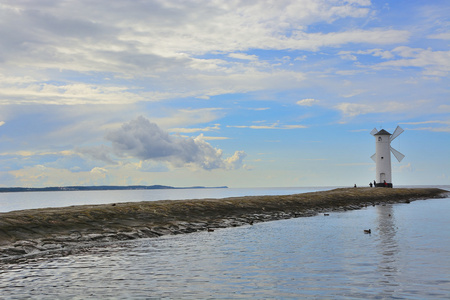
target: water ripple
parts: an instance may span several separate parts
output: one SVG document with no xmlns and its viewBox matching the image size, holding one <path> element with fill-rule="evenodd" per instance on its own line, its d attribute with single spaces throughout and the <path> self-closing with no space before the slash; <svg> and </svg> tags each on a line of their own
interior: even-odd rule
<svg viewBox="0 0 450 300">
<path fill-rule="evenodd" d="M 95 247 L 72 255 L 36 258 L 13 264 L 0 264 L 0 287 L 6 299 L 188 299 L 296 299 L 300 298 L 327 299 L 383 299 L 387 298 L 424 299 L 444 299 L 450 294 L 449 261 L 450 237 L 448 231 L 440 228 L 449 228 L 450 199 L 424 200 L 409 204 L 378 206 L 356 211 L 331 214 L 327 217 L 320 216 L 263 223 L 248 226 L 182 235 L 140 240 Z M 372 228 L 372 234 L 363 234 L 365 228 Z"/>
</svg>

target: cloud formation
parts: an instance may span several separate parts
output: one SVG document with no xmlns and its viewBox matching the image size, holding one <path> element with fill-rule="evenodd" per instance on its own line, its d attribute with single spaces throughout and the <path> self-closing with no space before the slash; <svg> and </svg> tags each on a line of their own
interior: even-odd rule
<svg viewBox="0 0 450 300">
<path fill-rule="evenodd" d="M 165 0 L 128 1 L 124 0 L 44 0 L 2 0 L 0 6 L 0 184 L 16 186 L 33 185 L 96 184 L 241 185 L 325 184 L 328 177 L 333 183 L 345 170 L 330 171 L 329 166 L 318 166 L 316 153 L 332 164 L 334 156 L 342 166 L 353 164 L 356 157 L 345 163 L 348 151 L 344 139 L 331 147 L 326 142 L 343 133 L 342 123 L 354 135 L 362 128 L 372 128 L 380 123 L 390 127 L 403 121 L 418 135 L 420 130 L 433 131 L 432 149 L 445 149 L 443 156 L 448 152 L 450 64 L 448 15 L 450 7 L 449 0 L 414 1 L 405 6 L 394 1 L 388 4 L 367 0 L 264 0 L 257 1 Z M 315 169 L 322 173 L 315 176 L 304 176 L 308 181 L 290 182 L 301 173 Z M 248 169 L 243 160 L 253 161 L 256 172 L 224 171 L 239 168 Z M 253 155 L 268 152 L 266 160 L 258 161 Z M 425 176 L 432 179 L 431 167 L 442 163 L 427 162 L 431 169 Z M 135 119 L 138 114 L 147 117 Z"/>
<path fill-rule="evenodd" d="M 64 105 L 83 104 L 104 104 L 135 103 L 141 101 L 152 101 L 189 96 L 206 99 L 212 96 L 230 93 L 243 93 L 270 88 L 296 87 L 306 76 L 300 72 L 283 69 L 276 63 L 265 61 L 257 55 L 244 53 L 252 49 L 275 50 L 298 50 L 317 51 L 327 47 L 338 47 L 352 43 L 392 44 L 408 40 L 410 32 L 388 28 L 350 29 L 328 32 L 309 32 L 309 27 L 320 22 L 329 23 L 345 18 L 367 18 L 370 14 L 370 1 L 328 1 L 306 0 L 246 1 L 242 0 L 223 3 L 219 1 L 150 1 L 130 3 L 126 0 L 106 1 L 69 0 L 64 2 L 52 0 L 44 2 L 25 0 L 2 4 L 0 18 L 0 62 L 8 62 L 8 66 L 0 63 L 0 104 L 22 104 L 39 103 Z M 96 76 L 94 82 L 80 80 L 74 84 L 71 72 Z M 158 89 L 144 88 L 140 82 L 126 82 L 145 79 Z M 176 87 L 167 83 L 167 78 L 177 83 Z M 215 53 L 215 57 L 207 57 L 211 53 Z"/>
<path fill-rule="evenodd" d="M 258 129 L 275 129 L 279 130 L 290 129 L 300 129 L 307 128 L 307 126 L 298 124 L 292 125 L 282 125 L 278 123 L 272 123 L 274 124 L 262 125 L 229 125 L 226 127 L 231 128 L 239 128 Z"/>
<path fill-rule="evenodd" d="M 244 151 L 236 151 L 232 157 L 224 159 L 222 157 L 222 150 L 213 147 L 203 139 L 202 135 L 195 138 L 185 138 L 171 135 L 144 117 L 141 116 L 122 125 L 120 129 L 107 133 L 106 139 L 111 142 L 114 153 L 119 156 L 136 158 L 144 161 L 149 160 L 153 160 L 168 163 L 175 167 L 195 167 L 207 170 L 218 169 L 237 169 L 243 166 L 243 160 L 246 155 Z"/>
<path fill-rule="evenodd" d="M 311 106 L 318 103 L 319 101 L 315 99 L 309 98 L 305 99 L 303 99 L 296 102 L 296 104 L 300 105 L 301 106 Z"/>
</svg>

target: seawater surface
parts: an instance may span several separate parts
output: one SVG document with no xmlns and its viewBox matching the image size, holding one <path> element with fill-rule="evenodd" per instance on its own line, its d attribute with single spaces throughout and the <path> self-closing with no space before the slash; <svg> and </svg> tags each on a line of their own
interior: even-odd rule
<svg viewBox="0 0 450 300">
<path fill-rule="evenodd" d="M 5 299 L 300 299 L 448 299 L 450 290 L 450 198 L 413 201 L 409 204 L 383 205 L 345 212 L 331 212 L 329 216 L 320 215 L 312 217 L 275 221 L 234 228 L 220 229 L 210 232 L 204 232 L 96 246 L 69 256 L 49 256 L 0 265 L 0 288 Z M 371 229 L 372 234 L 364 234 L 363 229 Z"/>
</svg>

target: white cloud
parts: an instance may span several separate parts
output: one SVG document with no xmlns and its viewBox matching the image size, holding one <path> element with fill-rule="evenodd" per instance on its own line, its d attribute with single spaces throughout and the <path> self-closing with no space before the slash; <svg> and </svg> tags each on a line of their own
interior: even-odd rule
<svg viewBox="0 0 450 300">
<path fill-rule="evenodd" d="M 261 107 L 259 108 L 247 108 L 250 110 L 259 111 L 263 111 L 271 109 L 268 107 Z"/>
<path fill-rule="evenodd" d="M 389 51 L 381 49 L 370 49 L 368 50 L 348 51 L 340 51 L 338 54 L 344 59 L 352 60 L 356 61 L 357 60 L 357 56 L 355 55 L 371 55 L 376 57 L 380 57 L 384 59 L 389 59 L 394 57 L 393 53 Z"/>
<path fill-rule="evenodd" d="M 372 105 L 363 104 L 357 103 L 351 103 L 346 102 L 338 104 L 334 107 L 343 113 L 342 114 L 346 117 L 354 117 L 359 115 L 371 113 L 376 111 L 376 107 Z"/>
<path fill-rule="evenodd" d="M 45 6 L 41 3 L 30 1 L 12 3 L 3 7 L 5 11 L 2 26 L 14 39 L 4 39 L 5 50 L 12 49 L 6 52 L 9 61 L 15 61 L 20 66 L 86 71 L 97 71 L 147 75 L 190 63 L 193 54 L 202 54 L 214 51 L 233 52 L 251 49 L 309 49 L 357 42 L 380 43 L 390 43 L 404 40 L 405 32 L 390 29 L 386 30 L 355 31 L 324 34 L 305 34 L 308 25 L 320 22 L 329 22 L 342 18 L 365 18 L 369 13 L 368 5 L 363 2 L 347 2 L 304 0 L 283 0 L 276 3 L 267 1 L 250 2 L 246 1 L 225 2 L 204 0 L 195 2 L 175 1 L 153 1 L 130 4 L 124 0 L 115 1 L 114 5 L 105 0 L 99 0 L 94 3 L 89 1 L 67 1 Z M 256 60 L 257 56 L 238 53 L 232 53 L 231 57 L 247 60 Z"/>
<path fill-rule="evenodd" d="M 407 41 L 409 32 L 382 28 L 321 33 L 308 33 L 308 26 L 323 22 L 330 24 L 334 21 L 343 18 L 366 18 L 370 13 L 370 1 L 319 1 L 314 0 L 247 1 L 222 2 L 218 1 L 150 1 L 131 4 L 124 0 L 116 0 L 113 5 L 108 1 L 71 0 L 60 2 L 50 0 L 47 5 L 34 1 L 12 2 L 2 8 L 6 11 L 0 21 L 0 60 L 9 63 L 0 68 L 19 75 L 10 75 L 9 80 L 0 80 L 0 104 L 27 104 L 32 103 L 55 104 L 117 104 L 162 100 L 180 97 L 193 97 L 204 99 L 220 94 L 243 93 L 268 89 L 295 88 L 307 76 L 297 70 L 283 70 L 272 61 L 260 61 L 257 55 L 245 52 L 255 49 L 274 50 L 309 50 L 316 51 L 324 47 L 338 47 L 345 44 L 354 43 L 386 44 Z M 79 83 L 71 81 L 76 77 Z M 297 58 L 306 60 L 304 55 Z M 72 72 L 81 76 L 73 76 Z"/>
<path fill-rule="evenodd" d="M 121 128 L 117 130 L 109 132 L 106 137 L 112 143 L 112 147 L 115 153 L 120 156 L 136 158 L 140 160 L 152 160 L 170 163 L 173 167 L 187 167 L 200 168 L 208 170 L 222 168 L 229 169 L 229 161 L 226 159 L 222 159 L 222 150 L 213 147 L 205 141 L 202 135 L 195 138 L 185 138 L 172 136 L 147 119 L 141 116 L 127 123 L 123 124 Z M 240 151 L 238 156 L 243 157 Z"/>
<path fill-rule="evenodd" d="M 228 55 L 229 57 L 244 60 L 256 61 L 258 60 L 258 56 L 254 55 L 250 55 L 242 53 L 232 53 Z"/>
<path fill-rule="evenodd" d="M 396 30 L 391 30 L 374 29 L 372 30 L 357 30 L 342 32 L 320 33 L 310 33 L 298 32 L 295 37 L 295 38 L 287 40 L 276 48 L 279 49 L 299 49 L 317 51 L 323 47 L 337 47 L 345 44 L 354 43 L 363 43 L 379 45 L 383 45 L 406 42 L 409 40 L 410 33 L 406 31 Z"/>
<path fill-rule="evenodd" d="M 350 51 L 342 51 L 338 53 L 342 59 L 347 60 L 355 61 L 357 60 L 357 56 L 356 56 L 352 54 L 354 52 Z"/>
<path fill-rule="evenodd" d="M 428 36 L 426 36 L 430 39 L 435 39 L 450 40 L 450 32 L 442 32 L 444 33 L 433 34 Z"/>
<path fill-rule="evenodd" d="M 243 165 L 243 159 L 247 156 L 245 152 L 243 151 L 236 151 L 233 156 L 229 157 L 230 158 L 225 159 L 225 164 L 227 169 L 231 169 L 233 170 L 241 168 Z"/>
<path fill-rule="evenodd" d="M 57 84 L 45 82 L 35 82 L 20 84 L 8 84 L 0 82 L 0 104 L 40 104 L 63 105 L 90 104 L 133 104 L 131 103 L 157 101 L 174 98 L 183 98 L 194 97 L 208 99 L 212 96 L 235 93 L 243 93 L 268 89 L 274 89 L 291 88 L 297 86 L 299 82 L 305 79 L 305 74 L 298 72 L 279 70 L 272 70 L 249 68 L 230 68 L 225 71 L 216 70 L 212 73 L 206 72 L 191 72 L 184 70 L 183 76 L 176 74 L 167 74 L 168 77 L 150 79 L 152 83 L 158 86 L 158 90 L 151 91 L 141 88 L 119 84 L 114 85 L 107 82 L 99 84 L 87 84 L 83 83 L 71 84 Z M 168 82 L 176 81 L 177 85 L 171 86 Z"/>
<path fill-rule="evenodd" d="M 443 112 L 443 113 L 448 112 L 450 113 L 450 105 L 444 104 L 438 106 L 438 111 Z"/>
<path fill-rule="evenodd" d="M 297 105 L 304 106 L 311 106 L 318 103 L 320 101 L 312 98 L 305 98 L 307 99 L 303 99 L 296 102 Z"/>
<path fill-rule="evenodd" d="M 285 125 L 280 129 L 303 129 L 308 127 L 304 125 Z"/>
<path fill-rule="evenodd" d="M 352 51 L 341 51 L 338 53 L 342 59 L 355 61 L 358 60 L 358 55 L 369 55 L 386 60 L 384 62 L 366 66 L 373 69 L 394 68 L 402 68 L 415 67 L 423 69 L 423 75 L 445 77 L 450 70 L 450 51 L 434 51 L 431 49 L 413 48 L 405 46 L 400 46 L 390 50 L 375 49 Z M 344 72 L 358 72 L 354 70 L 349 70 L 345 71 L 339 70 L 337 74 L 344 74 Z M 357 65 L 359 68 L 363 67 L 362 63 Z"/>
<path fill-rule="evenodd" d="M 300 82 L 306 79 L 305 73 L 277 69 L 273 70 L 262 70 L 251 68 L 243 70 L 235 70 L 231 69 L 226 73 L 204 74 L 196 74 L 184 79 L 180 79 L 180 83 L 187 85 L 191 83 L 190 89 L 200 90 L 203 95 L 214 96 L 223 94 L 242 93 L 271 89 L 275 89 L 278 90 L 286 88 L 293 88 L 298 86 Z"/>
<path fill-rule="evenodd" d="M 179 109 L 175 110 L 167 108 L 166 109 L 169 115 L 169 116 L 157 118 L 152 118 L 159 126 L 171 132 L 176 132 L 176 130 L 181 129 L 178 132 L 183 132 L 188 133 L 189 129 L 188 126 L 195 126 L 198 124 L 215 122 L 218 119 L 224 116 L 226 110 L 222 108 L 216 107 L 206 107 L 208 108 L 190 109 Z M 201 131 L 196 129 L 201 129 L 205 131 L 211 131 L 220 129 L 220 124 L 215 124 L 214 126 L 210 126 L 202 128 L 195 127 L 192 132 Z M 181 128 L 177 126 L 184 126 Z"/>
<path fill-rule="evenodd" d="M 278 123 L 272 123 L 274 124 L 262 125 L 229 125 L 226 127 L 233 128 L 239 128 L 258 129 L 275 129 L 279 130 L 288 129 L 300 129 L 307 128 L 307 126 L 303 125 L 296 124 L 294 125 L 281 125 Z"/>
<path fill-rule="evenodd" d="M 124 87 L 105 86 L 79 83 L 75 84 L 59 85 L 44 83 L 37 83 L 33 82 L 29 84 L 6 84 L 0 82 L 0 104 L 27 104 L 34 103 L 63 105 L 86 104 L 118 104 L 131 103 L 144 100 L 144 98 L 135 93 L 128 91 L 128 88 Z"/>
<path fill-rule="evenodd" d="M 340 95 L 345 98 L 350 98 L 361 94 L 367 92 L 367 90 L 359 89 L 358 90 L 354 90 L 347 94 L 343 95 Z"/>
<path fill-rule="evenodd" d="M 422 127 L 418 128 L 407 128 L 410 130 L 426 131 L 437 132 L 449 132 L 450 134 L 450 127 Z"/>
<path fill-rule="evenodd" d="M 346 119 L 350 119 L 361 115 L 370 114 L 393 114 L 402 115 L 406 114 L 410 115 L 413 114 L 417 114 L 417 112 L 426 111 L 430 113 L 437 113 L 440 111 L 434 110 L 429 110 L 430 102 L 429 100 L 412 100 L 408 102 L 396 101 L 386 101 L 375 103 L 377 104 L 371 103 L 343 102 L 336 105 L 333 108 L 341 112 L 345 120 Z"/>
<path fill-rule="evenodd" d="M 9 171 L 14 176 L 14 180 L 12 186 L 40 187 L 51 186 L 55 186 L 82 185 L 86 186 L 93 185 L 104 185 L 111 184 L 111 175 L 109 170 L 105 168 L 95 167 L 90 170 L 86 171 L 73 172 L 70 170 L 63 168 L 46 167 L 41 165 L 34 165 L 25 167 L 19 170 Z M 123 178 L 123 174 L 116 174 L 116 178 Z"/>
<path fill-rule="evenodd" d="M 102 161 L 108 164 L 114 165 L 117 164 L 110 156 L 110 148 L 104 145 L 100 145 L 100 146 L 77 148 L 76 151 L 81 154 L 98 161 Z"/>
<path fill-rule="evenodd" d="M 215 131 L 220 130 L 220 124 L 214 124 L 214 126 L 210 126 L 201 128 L 172 128 L 168 130 L 169 132 L 184 133 L 192 133 L 201 131 L 202 132 Z"/>
<path fill-rule="evenodd" d="M 412 122 L 402 122 L 399 124 L 411 125 L 415 125 L 432 124 L 443 124 L 450 125 L 450 121 L 449 121 L 431 120 L 430 121 L 426 121 Z"/>
<path fill-rule="evenodd" d="M 94 174 L 98 174 L 103 175 L 107 174 L 109 172 L 104 168 L 98 167 L 94 167 L 90 172 Z"/>
<path fill-rule="evenodd" d="M 442 126 L 438 127 L 434 126 L 434 127 L 430 126 L 426 127 L 415 127 L 407 128 L 407 130 L 427 131 L 436 132 L 450 132 L 450 121 L 434 120 L 429 120 L 429 121 L 409 122 L 402 122 L 399 124 L 410 125 L 448 125 L 446 126 Z"/>
<path fill-rule="evenodd" d="M 450 70 L 450 51 L 432 51 L 431 49 L 413 48 L 402 46 L 392 50 L 392 53 L 400 57 L 400 59 L 395 59 L 377 64 L 376 67 L 413 67 L 424 68 L 424 75 L 441 76 L 446 76 Z"/>
<path fill-rule="evenodd" d="M 203 140 L 225 140 L 230 139 L 229 137 L 225 137 L 209 136 L 204 136 L 202 133 L 201 135 Z"/>
</svg>

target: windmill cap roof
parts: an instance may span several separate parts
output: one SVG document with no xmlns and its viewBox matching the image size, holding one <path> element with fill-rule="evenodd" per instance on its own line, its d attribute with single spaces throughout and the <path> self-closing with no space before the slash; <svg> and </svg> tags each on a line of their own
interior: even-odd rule
<svg viewBox="0 0 450 300">
<path fill-rule="evenodd" d="M 390 133 L 383 129 L 380 130 L 380 131 L 375 134 L 376 135 L 392 135 Z"/>
</svg>

